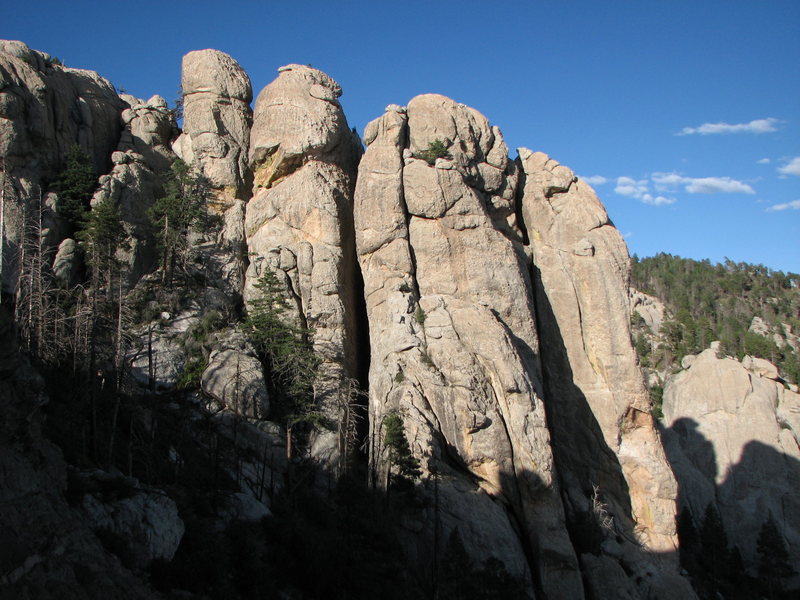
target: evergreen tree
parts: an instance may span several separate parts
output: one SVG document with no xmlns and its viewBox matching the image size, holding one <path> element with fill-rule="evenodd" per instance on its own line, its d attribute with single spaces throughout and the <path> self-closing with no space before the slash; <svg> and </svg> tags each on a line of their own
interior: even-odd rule
<svg viewBox="0 0 800 600">
<path fill-rule="evenodd" d="M 85 153 L 79 145 L 75 144 L 69 150 L 65 159 L 65 165 L 58 177 L 51 185 L 50 189 L 58 194 L 57 212 L 66 220 L 70 235 L 82 227 L 89 209 L 89 203 L 97 186 L 97 176 L 91 163 L 90 157 Z"/>
<path fill-rule="evenodd" d="M 289 305 L 284 293 L 284 289 L 274 272 L 266 267 L 255 286 L 259 294 L 248 303 L 248 315 L 244 325 L 247 336 L 261 357 L 269 376 L 274 415 L 286 425 L 290 438 L 292 428 L 298 424 L 319 424 L 322 420 L 320 413 L 316 410 L 313 385 L 320 360 L 314 353 L 309 340 L 311 333 L 306 327 L 292 323 L 287 313 Z M 292 454 L 289 446 L 287 453 Z"/>
<path fill-rule="evenodd" d="M 681 511 L 677 519 L 677 531 L 679 542 L 679 548 L 680 562 L 682 566 L 692 573 L 696 569 L 699 547 L 699 536 L 691 512 L 688 507 L 684 507 Z"/>
<path fill-rule="evenodd" d="M 118 266 L 116 255 L 117 250 L 127 248 L 126 233 L 122 223 L 121 213 L 116 203 L 111 198 L 106 198 L 95 206 L 86 216 L 83 228 L 78 232 L 77 236 L 87 247 L 87 253 L 93 274 L 93 280 L 108 279 Z"/>
<path fill-rule="evenodd" d="M 789 563 L 789 555 L 783 538 L 771 512 L 768 518 L 761 527 L 757 542 L 758 566 L 758 574 L 767 589 L 768 597 L 773 598 L 782 590 L 783 580 L 796 574 Z"/>
<path fill-rule="evenodd" d="M 419 461 L 413 456 L 405 433 L 403 421 L 398 412 L 391 412 L 383 418 L 384 446 L 388 454 L 388 461 L 390 468 L 390 484 L 399 480 L 412 481 L 420 477 Z"/>
<path fill-rule="evenodd" d="M 700 539 L 702 551 L 701 562 L 714 582 L 719 582 L 725 579 L 728 574 L 729 554 L 729 542 L 720 515 L 712 502 L 708 504 L 700 530 Z"/>
<path fill-rule="evenodd" d="M 162 282 L 171 283 L 175 266 L 185 261 L 188 235 L 191 228 L 204 220 L 207 215 L 206 206 L 211 194 L 210 184 L 204 176 L 196 172 L 179 158 L 173 164 L 165 185 L 165 194 L 155 202 L 148 212 L 151 219 L 158 230 L 158 238 L 161 255 Z"/>
</svg>

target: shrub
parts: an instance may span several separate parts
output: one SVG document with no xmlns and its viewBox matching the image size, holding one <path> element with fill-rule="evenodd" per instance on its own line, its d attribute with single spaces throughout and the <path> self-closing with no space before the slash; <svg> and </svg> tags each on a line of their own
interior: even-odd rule
<svg viewBox="0 0 800 600">
<path fill-rule="evenodd" d="M 412 157 L 424 160 L 431 165 L 435 164 L 437 158 L 451 158 L 444 141 L 437 139 L 429 143 L 428 148 L 413 154 Z"/>
</svg>

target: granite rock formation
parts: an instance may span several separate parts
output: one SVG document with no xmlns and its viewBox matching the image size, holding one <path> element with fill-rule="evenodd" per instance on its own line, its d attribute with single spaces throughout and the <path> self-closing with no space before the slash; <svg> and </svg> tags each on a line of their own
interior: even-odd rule
<svg viewBox="0 0 800 600">
<path fill-rule="evenodd" d="M 493 558 L 501 561 L 509 573 L 552 598 L 580 597 L 583 592 L 577 561 L 565 529 L 546 420 L 538 360 L 540 345 L 535 328 L 530 279 L 524 255 L 514 241 L 522 236 L 509 225 L 518 175 L 499 132 L 479 113 L 440 95 L 415 97 L 406 108 L 391 106 L 365 129 L 366 152 L 361 162 L 355 200 L 356 235 L 370 326 L 370 451 L 374 485 L 385 489 L 389 481 L 390 455 L 382 443 L 382 426 L 388 414 L 401 414 L 413 453 L 419 458 L 426 483 L 421 493 L 430 497 L 436 492 L 442 507 L 408 516 L 417 523 L 418 560 L 424 564 L 433 541 L 424 532 L 460 530 L 468 552 L 480 562 Z M 449 156 L 436 158 L 435 165 L 416 157 L 438 139 L 448 147 Z M 538 557 L 529 564 L 525 555 Z"/>
<path fill-rule="evenodd" d="M 250 141 L 250 164 L 254 180 L 253 195 L 246 207 L 245 231 L 250 263 L 246 276 L 245 299 L 254 298 L 255 284 L 266 269 L 273 271 L 284 286 L 293 311 L 291 318 L 313 331 L 313 348 L 322 360 L 315 386 L 317 399 L 326 415 L 337 423 L 343 381 L 357 375 L 358 351 L 356 347 L 356 279 L 352 222 L 352 198 L 359 147 L 349 128 L 338 100 L 341 90 L 337 83 L 320 71 L 301 65 L 288 65 L 280 68 L 278 78 L 262 90 L 257 99 Z M 338 468 L 344 451 L 334 429 L 317 434 L 311 445 L 311 455 L 325 465 Z"/>
<path fill-rule="evenodd" d="M 43 188 L 44 180 L 54 180 L 62 166 L 68 150 L 77 143 L 89 155 L 97 175 L 108 172 L 111 154 L 118 144 L 121 128 L 120 113 L 125 106 L 110 83 L 95 72 L 64 67 L 48 55 L 28 48 L 24 43 L 16 41 L 0 41 L 0 174 L 0 186 L 4 188 L 5 238 L 2 249 L 4 265 L 0 287 L 8 293 L 14 293 L 16 289 L 18 251 L 22 236 L 24 216 L 33 206 L 35 200 L 41 200 L 51 218 L 50 228 L 59 229 L 59 219 L 55 216 L 54 203 Z M 54 252 L 61 240 L 57 235 L 48 240 L 49 249 Z"/>
<path fill-rule="evenodd" d="M 521 199 L 521 211 L 527 230 L 535 275 L 537 317 L 543 350 L 544 378 L 554 450 L 563 487 L 567 512 L 573 524 L 591 512 L 599 497 L 614 520 L 614 527 L 606 529 L 604 545 L 615 544 L 615 538 L 647 548 L 651 552 L 674 556 L 677 543 L 675 527 L 676 484 L 659 439 L 638 362 L 631 343 L 628 288 L 629 262 L 627 247 L 591 187 L 575 177 L 572 171 L 540 152 L 532 152 L 522 148 L 519 161 L 526 180 Z M 627 570 L 648 573 L 653 569 L 643 555 L 641 565 L 627 557 L 623 561 Z M 664 594 L 673 583 L 648 581 L 647 585 L 660 586 Z M 574 530 L 573 537 L 586 535 Z M 591 542 L 582 551 L 591 551 Z"/>
<path fill-rule="evenodd" d="M 743 361 L 721 355 L 717 343 L 686 362 L 685 369 L 667 381 L 664 394 L 665 446 L 678 481 L 680 505 L 689 509 L 699 527 L 709 503 L 717 508 L 731 544 L 737 546 L 747 564 L 757 565 L 756 544 L 761 527 L 771 516 L 778 522 L 795 571 L 800 573 L 800 503 L 796 492 L 800 487 L 800 395 L 790 390 L 779 380 L 775 367 L 766 361 L 745 357 Z"/>
</svg>

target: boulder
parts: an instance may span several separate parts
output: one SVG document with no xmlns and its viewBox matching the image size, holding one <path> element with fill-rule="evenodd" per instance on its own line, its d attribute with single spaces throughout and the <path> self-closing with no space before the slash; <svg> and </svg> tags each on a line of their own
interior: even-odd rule
<svg viewBox="0 0 800 600">
<path fill-rule="evenodd" d="M 209 363 L 202 376 L 201 383 L 203 391 L 211 396 L 236 413 L 255 418 L 265 418 L 269 413 L 269 399 L 261 363 L 256 357 L 235 349 L 223 349 L 211 353 Z"/>
<path fill-rule="evenodd" d="M 177 550 L 185 530 L 184 523 L 179 517 L 177 504 L 160 490 L 144 488 L 137 480 L 95 471 L 89 475 L 99 482 L 100 492 L 83 495 L 80 506 L 85 518 L 106 547 L 116 550 L 123 558 L 128 568 L 145 569 L 156 559 L 170 561 Z"/>
<path fill-rule="evenodd" d="M 80 248 L 75 240 L 71 238 L 68 238 L 63 240 L 59 246 L 53 261 L 52 271 L 54 276 L 59 283 L 66 288 L 70 288 L 78 283 L 78 277 L 83 266 L 83 257 Z"/>
</svg>

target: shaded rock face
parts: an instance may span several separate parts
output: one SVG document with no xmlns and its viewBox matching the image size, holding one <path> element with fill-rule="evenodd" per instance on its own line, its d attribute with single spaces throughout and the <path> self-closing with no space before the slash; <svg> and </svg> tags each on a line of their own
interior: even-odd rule
<svg viewBox="0 0 800 600">
<path fill-rule="evenodd" d="M 731 544 L 738 547 L 746 564 L 757 565 L 756 544 L 761 527 L 772 516 L 779 525 L 795 572 L 800 572 L 800 501 L 797 494 L 800 484 L 800 396 L 769 377 L 773 369 L 764 369 L 763 361 L 746 358 L 742 363 L 732 358 L 718 356 L 716 348 L 701 352 L 686 369 L 667 381 L 664 394 L 665 446 L 679 484 L 680 506 L 689 508 L 698 528 L 709 503 L 717 508 Z"/>
<path fill-rule="evenodd" d="M 10 319 L 4 308 L 0 307 L 0 405 L 3 417 L 0 427 L 0 471 L 3 481 L 0 492 L 0 596 L 7 598 L 75 599 L 98 598 L 146 599 L 157 596 L 141 579 L 122 567 L 117 559 L 106 552 L 81 513 L 66 502 L 67 468 L 61 452 L 42 437 L 40 407 L 47 402 L 43 380 L 21 359 L 15 343 Z"/>
<path fill-rule="evenodd" d="M 591 512 L 588 499 L 597 492 L 608 505 L 620 530 L 635 533 L 636 541 L 653 552 L 672 553 L 676 548 L 675 513 L 676 485 L 649 412 L 650 404 L 631 342 L 628 293 L 629 265 L 627 247 L 591 188 L 546 154 L 520 149 L 520 163 L 526 177 L 520 205 L 530 241 L 535 277 L 537 316 L 542 338 L 545 385 L 557 461 L 569 512 L 574 519 L 578 514 Z"/>
<path fill-rule="evenodd" d="M 156 258 L 156 252 L 148 210 L 163 192 L 163 176 L 176 157 L 169 146 L 177 130 L 174 117 L 163 97 L 156 95 L 147 101 L 123 94 L 122 98 L 130 106 L 121 112 L 121 120 L 124 126 L 117 149 L 111 156 L 113 167 L 109 173 L 99 178 L 98 187 L 90 203 L 93 207 L 106 200 L 114 202 L 119 209 L 127 237 L 127 248 L 118 250 L 118 256 L 126 267 L 127 284 L 131 287 L 146 273 L 152 269 Z"/>
<path fill-rule="evenodd" d="M 127 559 L 131 568 L 145 569 L 156 559 L 171 560 L 177 550 L 185 531 L 184 523 L 179 517 L 177 504 L 160 490 L 143 488 L 137 479 L 116 476 L 100 471 L 82 474 L 85 478 L 98 480 L 93 487 L 108 485 L 127 486 L 126 497 L 105 500 L 102 493 L 87 493 L 81 498 L 80 507 L 85 519 L 100 536 L 112 536 L 126 543 L 131 555 Z"/>
<path fill-rule="evenodd" d="M 275 272 L 285 285 L 288 299 L 296 311 L 293 317 L 313 330 L 313 348 L 322 360 L 315 388 L 318 399 L 329 416 L 336 419 L 340 382 L 356 375 L 358 358 L 356 347 L 356 281 L 352 219 L 352 200 L 359 146 L 350 131 L 338 100 L 341 90 L 333 80 L 320 71 L 300 65 L 290 65 L 280 68 L 278 78 L 260 92 L 256 104 L 250 146 L 250 159 L 254 180 L 253 196 L 246 206 L 245 233 L 251 261 L 246 276 L 245 299 L 254 298 L 254 286 L 266 268 Z M 341 453 L 336 433 L 322 432 L 312 441 L 311 455 L 326 465 L 336 465 Z"/>
<path fill-rule="evenodd" d="M 262 365 L 242 336 L 230 336 L 223 348 L 214 351 L 210 354 L 208 366 L 203 373 L 201 382 L 203 391 L 237 413 L 248 417 L 266 419 L 269 413 L 269 398 Z"/>
<path fill-rule="evenodd" d="M 5 188 L 5 228 L 3 288 L 12 293 L 15 289 L 17 248 L 21 238 L 24 206 L 32 207 L 34 199 L 46 195 L 41 185 L 45 179 L 53 180 L 63 165 L 63 160 L 71 146 L 78 144 L 91 158 L 97 174 L 108 172 L 110 154 L 118 143 L 121 129 L 119 115 L 124 106 L 111 84 L 95 72 L 58 66 L 48 55 L 29 49 L 24 43 L 13 41 L 0 41 L 0 155 L 2 162 L 0 169 L 0 184 Z M 56 245 L 62 240 L 57 236 L 49 242 Z"/>
<path fill-rule="evenodd" d="M 583 591 L 575 555 L 566 534 L 542 399 L 537 337 L 526 258 L 517 244 L 522 234 L 513 226 L 514 200 L 517 175 L 499 131 L 475 111 L 436 94 L 414 97 L 406 109 L 394 105 L 365 129 L 366 152 L 361 162 L 355 200 L 355 219 L 358 256 L 364 279 L 371 343 L 369 418 L 373 485 L 386 487 L 391 466 L 381 429 L 386 415 L 396 411 L 402 418 L 412 451 L 421 463 L 423 484 L 416 489 L 435 507 L 408 516 L 408 522 L 417 522 L 416 559 L 423 565 L 435 557 L 433 533 L 440 527 L 445 534 L 458 528 L 467 550 L 478 562 L 498 558 L 509 573 L 553 598 L 582 598 Z M 434 165 L 413 156 L 438 139 L 448 145 L 449 157 L 439 158 Z"/>
</svg>

